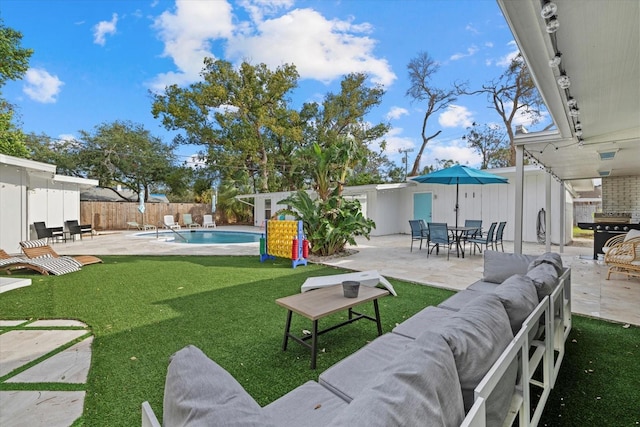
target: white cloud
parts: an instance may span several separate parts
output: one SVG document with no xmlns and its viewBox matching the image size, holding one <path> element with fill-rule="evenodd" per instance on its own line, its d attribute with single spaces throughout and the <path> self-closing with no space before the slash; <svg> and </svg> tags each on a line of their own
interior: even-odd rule
<svg viewBox="0 0 640 427">
<path fill-rule="evenodd" d="M 396 120 L 403 116 L 404 115 L 408 115 L 409 113 L 407 109 L 400 107 L 396 106 L 393 106 L 390 110 L 385 117 L 387 121 L 388 120 Z"/>
<path fill-rule="evenodd" d="M 511 63 L 514 58 L 519 54 L 519 50 L 515 41 L 510 41 L 507 45 L 513 50 L 508 53 L 496 61 L 496 65 L 502 67 L 508 67 Z"/>
<path fill-rule="evenodd" d="M 23 87 L 23 92 L 32 100 L 43 103 L 54 103 L 57 101 L 56 96 L 60 93 L 61 88 L 64 84 L 57 76 L 49 74 L 45 69 L 31 68 L 25 73 L 25 83 Z"/>
<path fill-rule="evenodd" d="M 352 72 L 361 72 L 370 74 L 372 82 L 388 86 L 397 78 L 387 60 L 378 58 L 372 53 L 377 42 L 366 35 L 372 30 L 369 24 L 355 24 L 351 21 L 339 20 L 329 20 L 313 9 L 296 9 L 281 16 L 256 23 L 247 24 L 237 36 L 229 40 L 227 56 L 232 59 L 239 60 L 248 58 L 257 63 L 264 63 L 271 67 L 289 63 L 294 63 L 302 79 L 307 78 L 328 82 Z"/>
<path fill-rule="evenodd" d="M 473 56 L 479 50 L 476 46 L 472 46 L 468 48 L 466 53 L 459 53 L 453 54 L 449 59 L 453 61 L 458 60 L 467 57 Z"/>
<path fill-rule="evenodd" d="M 386 142 L 386 146 L 384 152 L 387 155 L 392 156 L 398 154 L 399 150 L 415 149 L 416 145 L 414 139 L 404 136 L 402 136 L 403 128 L 396 127 L 392 127 L 384 136 L 383 138 Z"/>
<path fill-rule="evenodd" d="M 477 28 L 473 25 L 472 24 L 468 24 L 465 26 L 465 30 L 474 34 L 479 34 L 479 32 Z"/>
<path fill-rule="evenodd" d="M 377 42 L 367 35 L 373 30 L 369 23 L 356 24 L 352 20 L 329 20 L 313 9 L 297 9 L 288 11 L 294 4 L 294 0 L 242 0 L 238 3 L 248 12 L 249 21 L 238 21 L 228 0 L 206 2 L 202 1 L 176 0 L 175 11 L 166 11 L 156 18 L 154 27 L 165 46 L 163 56 L 171 58 L 176 66 L 176 70 L 160 74 L 150 83 L 153 90 L 161 90 L 169 84 L 183 85 L 199 80 L 204 57 L 214 57 L 210 44 L 217 41 L 225 44 L 225 59 L 236 61 L 246 60 L 255 63 L 264 63 L 273 68 L 286 63 L 295 65 L 302 79 L 308 78 L 328 82 L 352 72 L 368 73 L 373 83 L 389 85 L 397 78 L 387 60 L 375 56 L 373 52 Z"/>
<path fill-rule="evenodd" d="M 473 116 L 471 112 L 465 107 L 457 105 L 449 105 L 447 109 L 439 115 L 438 120 L 439 124 L 444 127 L 460 127 L 464 128 L 472 126 L 473 121 Z"/>
<path fill-rule="evenodd" d="M 93 27 L 94 33 L 94 43 L 99 45 L 104 46 L 106 42 L 106 35 L 112 35 L 116 33 L 116 27 L 118 20 L 118 15 L 115 13 L 113 13 L 111 21 L 101 21 Z"/>
<path fill-rule="evenodd" d="M 421 162 L 421 167 L 424 167 L 428 165 L 435 165 L 437 159 L 442 160 L 448 160 L 450 159 L 464 165 L 476 166 L 481 164 L 482 157 L 472 149 L 467 146 L 466 141 L 460 140 L 455 140 L 447 142 L 436 141 L 429 142 L 427 146 Z"/>
<path fill-rule="evenodd" d="M 150 86 L 157 90 L 162 90 L 166 86 L 172 84 L 187 84 L 199 79 L 199 74 L 203 68 L 203 58 L 208 57 L 215 57 L 211 52 L 210 40 L 229 38 L 232 34 L 233 29 L 231 7 L 227 1 L 198 1 L 176 0 L 176 7 L 175 12 L 165 11 L 154 21 L 154 26 L 165 46 L 163 56 L 172 58 L 178 71 L 164 73 L 157 76 Z"/>
</svg>

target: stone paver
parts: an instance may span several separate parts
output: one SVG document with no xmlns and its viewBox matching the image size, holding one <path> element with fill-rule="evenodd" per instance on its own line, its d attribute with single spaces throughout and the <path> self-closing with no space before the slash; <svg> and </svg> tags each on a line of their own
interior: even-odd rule
<svg viewBox="0 0 640 427">
<path fill-rule="evenodd" d="M 0 426 L 15 427 L 68 427 L 82 415 L 85 391 L 0 391 Z"/>
<path fill-rule="evenodd" d="M 14 383 L 37 383 L 41 382 L 62 383 L 86 383 L 91 361 L 91 345 L 93 341 L 93 336 L 86 339 L 59 353 L 7 380 L 7 382 Z"/>
<path fill-rule="evenodd" d="M 26 318 L 25 320 L 0 320 L 0 327 L 11 327 L 19 325 L 23 323 L 27 322 Z"/>
<path fill-rule="evenodd" d="M 77 320 L 67 319 L 51 319 L 49 320 L 38 320 L 28 324 L 24 327 L 87 327 L 83 322 Z"/>
<path fill-rule="evenodd" d="M 4 376 L 19 367 L 34 360 L 79 337 L 87 333 L 87 330 L 13 330 L 0 335 L 0 376 Z"/>
</svg>

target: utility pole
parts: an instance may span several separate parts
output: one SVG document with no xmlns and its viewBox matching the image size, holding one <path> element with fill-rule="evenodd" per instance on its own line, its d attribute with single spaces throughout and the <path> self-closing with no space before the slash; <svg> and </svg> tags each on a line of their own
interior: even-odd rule
<svg viewBox="0 0 640 427">
<path fill-rule="evenodd" d="M 406 182 L 408 171 L 408 153 L 415 151 L 412 149 L 398 149 L 398 151 L 400 154 L 404 154 L 404 157 L 403 161 L 405 165 L 405 172 L 404 179 Z"/>
</svg>

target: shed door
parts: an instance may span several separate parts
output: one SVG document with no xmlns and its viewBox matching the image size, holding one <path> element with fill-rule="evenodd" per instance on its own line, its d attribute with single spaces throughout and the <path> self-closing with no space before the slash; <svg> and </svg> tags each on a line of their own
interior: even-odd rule
<svg viewBox="0 0 640 427">
<path fill-rule="evenodd" d="M 413 206 L 413 219 L 422 219 L 426 222 L 432 222 L 432 193 L 414 193 Z"/>
</svg>

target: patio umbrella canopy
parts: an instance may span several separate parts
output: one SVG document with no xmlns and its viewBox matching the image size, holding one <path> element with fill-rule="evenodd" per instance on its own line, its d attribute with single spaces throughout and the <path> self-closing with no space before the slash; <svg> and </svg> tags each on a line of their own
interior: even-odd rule
<svg viewBox="0 0 640 427">
<path fill-rule="evenodd" d="M 455 165 L 455 166 L 412 178 L 411 180 L 421 183 L 429 183 L 451 185 L 456 185 L 456 203 L 455 207 L 456 217 L 456 228 L 458 225 L 459 193 L 459 184 L 478 184 L 482 185 L 489 184 L 508 184 L 508 179 L 494 174 L 462 165 Z"/>
</svg>

